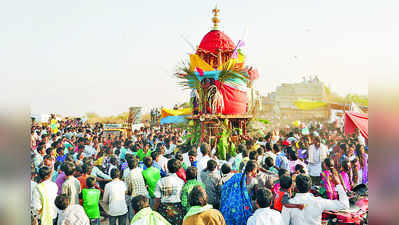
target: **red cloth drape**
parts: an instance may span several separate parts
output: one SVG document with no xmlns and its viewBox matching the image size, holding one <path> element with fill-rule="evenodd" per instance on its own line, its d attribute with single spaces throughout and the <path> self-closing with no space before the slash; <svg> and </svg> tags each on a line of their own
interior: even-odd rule
<svg viewBox="0 0 399 225">
<path fill-rule="evenodd" d="M 368 139 L 368 115 L 354 112 L 345 112 L 345 122 L 344 129 L 345 135 L 352 134 L 355 132 L 356 128 L 358 128 L 361 134 L 367 139 Z"/>
<path fill-rule="evenodd" d="M 224 102 L 224 108 L 222 114 L 229 115 L 246 114 L 247 110 L 247 96 L 246 92 L 236 89 L 221 83 L 217 80 L 216 79 L 215 84 L 223 96 Z M 220 109 L 218 109 L 218 113 L 220 113 Z"/>
</svg>

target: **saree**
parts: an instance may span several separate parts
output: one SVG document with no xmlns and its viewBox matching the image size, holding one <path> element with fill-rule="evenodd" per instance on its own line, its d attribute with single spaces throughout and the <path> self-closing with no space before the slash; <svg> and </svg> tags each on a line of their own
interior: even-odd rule
<svg viewBox="0 0 399 225">
<path fill-rule="evenodd" d="M 246 175 L 240 173 L 233 176 L 224 184 L 222 188 L 221 203 L 220 210 L 224 217 L 227 225 L 245 225 L 248 219 L 253 213 L 251 201 L 247 188 L 246 183 Z"/>
<path fill-rule="evenodd" d="M 346 192 L 350 191 L 351 189 L 351 184 L 350 179 L 348 175 L 345 171 L 342 171 L 339 175 L 340 180 Z"/>
<path fill-rule="evenodd" d="M 338 195 L 335 189 L 335 185 L 330 181 L 330 171 L 326 170 L 322 172 L 321 173 L 321 177 L 323 182 L 323 186 L 325 189 L 328 199 L 333 200 L 338 199 Z"/>
<path fill-rule="evenodd" d="M 364 166 L 365 167 L 361 168 L 362 172 L 362 184 L 367 184 L 368 182 L 368 156 L 365 152 L 364 154 Z"/>
</svg>

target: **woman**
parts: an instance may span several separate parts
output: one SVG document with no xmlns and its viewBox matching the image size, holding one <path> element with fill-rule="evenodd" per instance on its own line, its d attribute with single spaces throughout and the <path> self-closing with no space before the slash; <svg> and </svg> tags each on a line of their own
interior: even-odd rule
<svg viewBox="0 0 399 225">
<path fill-rule="evenodd" d="M 333 182 L 332 181 L 332 176 L 336 174 L 337 173 L 334 167 L 334 161 L 329 158 L 326 158 L 323 162 L 323 166 L 324 170 L 322 171 L 320 176 L 321 176 L 322 181 L 321 183 L 321 187 L 324 188 L 328 199 L 333 200 L 334 200 L 338 199 L 338 195 L 335 189 L 335 186 Z"/>
<path fill-rule="evenodd" d="M 157 184 L 156 189 L 154 193 L 155 196 L 154 211 L 157 211 L 169 222 L 174 225 L 181 225 L 183 221 L 183 208 L 181 202 L 181 195 L 184 184 L 183 180 L 177 176 L 176 172 L 180 169 L 181 165 L 180 161 L 176 159 L 170 159 L 167 164 L 169 176 L 160 179 Z"/>
<path fill-rule="evenodd" d="M 189 202 L 191 207 L 184 218 L 183 225 L 205 225 L 203 224 L 212 225 L 225 225 L 226 223 L 222 214 L 218 210 L 212 209 L 212 205 L 209 205 L 207 195 L 204 189 L 199 185 L 193 187 L 193 188 L 189 195 Z"/>
<path fill-rule="evenodd" d="M 221 178 L 218 171 L 216 170 L 217 164 L 218 163 L 214 160 L 209 160 L 207 163 L 207 168 L 201 172 L 200 176 L 201 180 L 205 185 L 205 189 L 207 194 L 209 198 L 209 202 L 214 208 L 218 209 L 219 207 L 220 201 L 220 197 L 217 190 L 218 190 L 218 184 Z"/>
<path fill-rule="evenodd" d="M 359 158 L 359 163 L 360 167 L 359 174 L 359 183 L 366 184 L 368 183 L 368 165 L 367 167 L 368 161 L 368 156 L 364 151 L 364 146 L 360 144 L 357 144 L 355 149 L 357 157 Z"/>
<path fill-rule="evenodd" d="M 248 219 L 252 214 L 253 210 L 249 193 L 248 187 L 251 183 L 252 179 L 256 177 L 258 167 L 255 161 L 251 160 L 247 162 L 244 173 L 240 173 L 236 174 L 225 183 L 222 188 L 221 202 L 220 209 L 226 221 L 226 225 L 239 225 L 246 224 Z"/>
<path fill-rule="evenodd" d="M 351 191 L 352 184 L 351 180 L 351 176 L 352 174 L 350 162 L 348 160 L 344 160 L 342 163 L 342 168 L 340 174 L 339 172 L 339 177 L 342 184 L 346 192 Z"/>
</svg>

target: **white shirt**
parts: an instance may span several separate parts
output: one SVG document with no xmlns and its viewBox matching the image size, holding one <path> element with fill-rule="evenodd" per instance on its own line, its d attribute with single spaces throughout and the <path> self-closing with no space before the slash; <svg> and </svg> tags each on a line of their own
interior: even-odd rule
<svg viewBox="0 0 399 225">
<path fill-rule="evenodd" d="M 207 166 L 207 162 L 211 159 L 210 158 L 207 154 L 206 156 L 201 157 L 201 159 L 199 159 L 197 164 L 198 172 L 197 180 L 200 181 L 201 181 L 200 174 Z"/>
<path fill-rule="evenodd" d="M 363 134 L 359 134 L 358 139 L 361 145 L 365 146 L 366 145 L 365 138 L 361 135 Z"/>
<path fill-rule="evenodd" d="M 191 163 L 189 159 L 188 152 L 187 152 L 182 155 L 183 157 L 183 162 L 187 165 L 191 165 Z"/>
<path fill-rule="evenodd" d="M 305 208 L 302 210 L 295 208 L 289 208 L 283 207 L 282 214 L 281 214 L 284 225 L 321 225 L 322 213 L 325 210 L 339 210 L 349 208 L 349 201 L 347 196 L 342 186 L 343 185 L 337 185 L 336 190 L 339 196 L 339 200 L 334 200 L 324 199 L 320 197 L 315 197 L 310 193 L 297 193 L 295 197 L 289 200 L 291 204 L 306 204 Z"/>
<path fill-rule="evenodd" d="M 125 198 L 125 194 L 127 190 L 126 184 L 122 181 L 118 179 L 117 179 L 105 185 L 105 187 L 103 201 L 109 205 L 109 215 L 114 216 L 118 216 L 123 215 L 128 212 L 128 211 Z"/>
<path fill-rule="evenodd" d="M 106 179 L 110 179 L 112 178 L 108 175 L 102 172 L 97 166 L 93 166 L 93 168 L 91 174 L 92 176 L 96 177 L 100 177 Z"/>
<path fill-rule="evenodd" d="M 168 159 L 162 155 L 159 156 L 159 160 L 158 162 L 162 169 L 166 172 L 168 171 L 167 169 L 167 165 Z"/>
<path fill-rule="evenodd" d="M 58 185 L 50 180 L 47 180 L 42 182 L 44 185 L 46 193 L 48 198 L 48 202 L 50 206 L 51 214 L 52 219 L 55 219 L 57 216 L 57 209 L 54 202 L 57 195 L 58 189 Z M 36 212 L 40 211 L 42 209 L 42 205 L 41 196 L 36 186 L 32 192 L 33 192 L 32 197 L 32 202 L 31 202 L 33 210 Z"/>
<path fill-rule="evenodd" d="M 275 154 L 271 151 L 266 151 L 264 157 L 265 155 L 265 159 L 269 157 L 271 157 L 272 158 L 274 163 L 276 162 L 276 154 Z M 266 163 L 264 161 L 263 159 L 263 163 Z"/>
<path fill-rule="evenodd" d="M 86 145 L 84 149 L 84 155 L 87 157 L 91 157 L 91 156 L 96 154 L 97 152 L 97 150 L 91 145 Z"/>
<path fill-rule="evenodd" d="M 253 215 L 249 217 L 248 222 L 247 220 L 247 225 L 280 225 L 282 222 L 281 214 L 277 211 L 269 208 L 269 207 L 265 208 L 261 208 L 257 209 Z"/>
<path fill-rule="evenodd" d="M 37 184 L 37 183 L 31 180 L 31 202 L 33 199 L 33 191 L 35 187 Z"/>
<path fill-rule="evenodd" d="M 309 148 L 309 161 L 308 168 L 310 177 L 311 176 L 320 176 L 321 170 L 322 172 L 321 164 L 323 160 L 327 157 L 328 150 L 326 146 L 322 144 L 319 145 L 321 146 L 317 149 L 315 145 L 311 145 Z"/>
</svg>

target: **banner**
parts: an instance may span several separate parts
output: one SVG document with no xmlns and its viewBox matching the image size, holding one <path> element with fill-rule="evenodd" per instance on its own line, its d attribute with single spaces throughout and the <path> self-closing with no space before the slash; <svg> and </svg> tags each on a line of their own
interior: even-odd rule
<svg viewBox="0 0 399 225">
<path fill-rule="evenodd" d="M 326 107 L 328 103 L 326 102 L 318 101 L 314 101 L 302 99 L 294 101 L 294 103 L 297 108 L 297 109 L 306 110 L 310 110 L 324 107 L 325 105 Z"/>
</svg>

